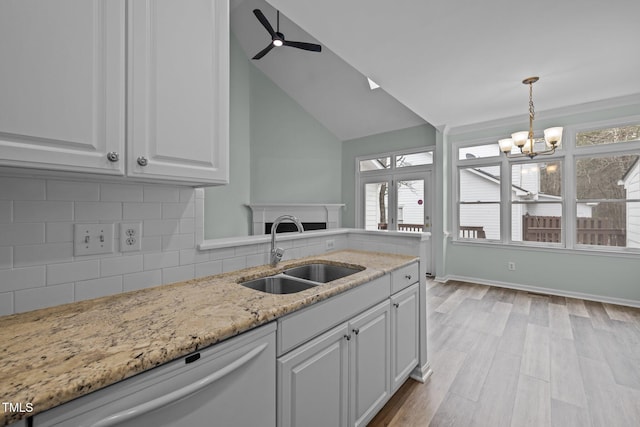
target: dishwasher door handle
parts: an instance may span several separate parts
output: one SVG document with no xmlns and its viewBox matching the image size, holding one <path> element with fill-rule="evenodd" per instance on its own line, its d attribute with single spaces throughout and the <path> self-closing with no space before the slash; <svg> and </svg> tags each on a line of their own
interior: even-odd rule
<svg viewBox="0 0 640 427">
<path fill-rule="evenodd" d="M 151 400 L 108 416 L 93 423 L 88 424 L 87 427 L 110 427 L 155 410 L 195 393 L 236 370 L 256 357 L 268 346 L 268 343 L 264 343 L 257 347 L 223 368 L 197 381 L 163 396 Z"/>
</svg>

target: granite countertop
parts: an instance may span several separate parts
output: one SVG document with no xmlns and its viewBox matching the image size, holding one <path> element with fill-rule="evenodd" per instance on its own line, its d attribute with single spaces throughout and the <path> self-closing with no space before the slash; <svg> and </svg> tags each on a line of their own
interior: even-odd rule
<svg viewBox="0 0 640 427">
<path fill-rule="evenodd" d="M 0 317 L 0 399 L 5 402 L 33 404 L 33 413 L 0 412 L 0 426 L 38 413 L 162 364 L 221 341 L 369 281 L 416 260 L 411 256 L 349 250 L 343 250 L 316 256 L 281 262 L 276 268 L 265 265 L 197 279 L 7 316 Z M 281 295 L 267 294 L 240 286 L 239 282 L 269 275 L 314 260 L 340 265 L 355 265 L 365 267 L 363 271 L 298 293 Z"/>
</svg>

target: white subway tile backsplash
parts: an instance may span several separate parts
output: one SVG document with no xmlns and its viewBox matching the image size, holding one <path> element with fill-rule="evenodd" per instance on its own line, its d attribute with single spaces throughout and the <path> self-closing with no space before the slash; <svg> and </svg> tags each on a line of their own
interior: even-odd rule
<svg viewBox="0 0 640 427">
<path fill-rule="evenodd" d="M 13 291 L 37 287 L 43 287 L 46 283 L 45 278 L 46 266 L 37 266 L 35 267 L 31 267 L 8 269 L 0 270 L 0 284 L 2 284 L 2 291 Z"/>
<path fill-rule="evenodd" d="M 46 181 L 42 180 L 19 178 L 0 177 L 0 200 L 45 200 L 46 190 Z"/>
<path fill-rule="evenodd" d="M 176 203 L 179 202 L 179 188 L 175 187 L 169 187 L 153 185 L 144 185 L 143 191 L 144 193 L 144 202 L 172 202 Z"/>
<path fill-rule="evenodd" d="M 14 313 L 13 301 L 14 297 L 14 292 L 7 292 L 5 293 L 0 293 L 0 316 L 8 315 Z"/>
<path fill-rule="evenodd" d="M 75 219 L 79 221 L 107 221 L 109 220 L 114 221 L 122 219 L 122 204 L 117 202 L 75 202 Z"/>
<path fill-rule="evenodd" d="M 162 219 L 162 203 L 123 203 L 123 219 L 127 220 L 132 219 L 137 219 L 141 220 L 148 219 Z"/>
<path fill-rule="evenodd" d="M 162 269 L 157 270 L 145 271 L 137 273 L 127 274 L 123 276 L 123 287 L 125 292 L 133 290 L 141 289 L 156 286 L 163 283 L 162 280 Z"/>
<path fill-rule="evenodd" d="M 162 283 L 167 284 L 182 281 L 193 279 L 195 276 L 195 265 L 191 264 L 191 265 L 172 267 L 162 269 Z"/>
<path fill-rule="evenodd" d="M 12 268 L 13 262 L 13 246 L 2 246 L 0 249 L 0 269 Z M 0 285 L 0 291 L 4 290 Z"/>
<path fill-rule="evenodd" d="M 47 200 L 80 201 L 96 201 L 100 200 L 100 186 L 98 183 L 86 182 L 62 181 L 48 180 L 46 186 L 47 196 Z"/>
<path fill-rule="evenodd" d="M 138 184 L 130 185 L 132 184 L 101 184 L 100 195 L 100 200 L 104 202 L 143 202 L 143 186 Z"/>
<path fill-rule="evenodd" d="M 13 206 L 14 204 L 13 222 L 36 222 L 59 221 L 69 221 L 74 219 L 73 214 L 73 202 L 67 201 L 14 201 Z"/>
<path fill-rule="evenodd" d="M 124 292 L 123 291 L 123 276 L 113 276 L 104 278 L 75 282 L 75 300 L 77 301 L 95 298 Z"/>
<path fill-rule="evenodd" d="M 247 261 L 246 257 L 242 256 L 242 257 L 227 258 L 222 260 L 222 272 L 224 273 L 245 268 L 247 267 Z"/>
<path fill-rule="evenodd" d="M 0 224 L 0 246 L 26 245 L 33 244 L 44 243 L 45 239 L 45 223 L 9 223 L 7 224 Z"/>
<path fill-rule="evenodd" d="M 248 255 L 246 258 L 246 266 L 249 267 L 253 267 L 268 264 L 270 261 L 270 257 L 268 253 L 257 253 L 259 254 Z"/>
<path fill-rule="evenodd" d="M 171 267 L 180 266 L 180 257 L 178 251 L 171 251 L 169 252 L 163 252 L 144 254 L 144 270 L 152 270 Z"/>
<path fill-rule="evenodd" d="M 147 252 L 154 252 L 162 250 L 162 236 L 152 236 L 150 237 L 143 237 L 141 246 L 142 251 Z"/>
<path fill-rule="evenodd" d="M 220 260 L 222 259 L 231 258 L 235 256 L 235 252 L 234 248 L 230 247 L 232 248 L 226 248 L 214 249 L 210 251 L 209 250 L 210 256 L 210 260 L 214 261 L 215 260 Z"/>
<path fill-rule="evenodd" d="M 195 244 L 194 235 L 190 234 L 175 234 L 173 235 L 168 235 L 162 236 L 162 249 L 165 251 L 171 251 L 185 249 L 194 248 Z"/>
<path fill-rule="evenodd" d="M 66 242 L 73 242 L 73 238 L 74 222 L 50 222 L 46 223 L 45 238 L 47 243 Z"/>
<path fill-rule="evenodd" d="M 72 302 L 74 301 L 74 287 L 72 283 L 67 283 L 54 286 L 30 289 L 23 290 L 15 292 L 15 311 L 18 313 L 61 304 Z"/>
<path fill-rule="evenodd" d="M 9 200 L 5 201 L 6 200 L 0 200 L 0 223 L 7 223 L 12 222 L 13 202 Z"/>
<path fill-rule="evenodd" d="M 97 278 L 100 277 L 100 259 L 91 259 L 93 260 L 81 261 L 76 261 L 68 263 L 62 263 L 47 265 L 46 270 L 46 281 L 47 285 L 51 285 Z"/>
<path fill-rule="evenodd" d="M 180 191 L 179 198 L 179 202 L 184 203 L 190 203 L 194 201 L 196 197 L 195 195 L 197 190 L 192 188 L 181 188 Z"/>
<path fill-rule="evenodd" d="M 179 232 L 182 234 L 191 234 L 195 233 L 195 219 L 193 218 L 186 218 L 179 220 Z"/>
<path fill-rule="evenodd" d="M 158 236 L 175 234 L 179 233 L 179 221 L 175 219 L 171 219 L 169 220 L 145 220 L 143 224 L 143 236 Z"/>
<path fill-rule="evenodd" d="M 222 261 L 211 261 L 207 262 L 195 264 L 195 277 L 203 277 L 222 273 Z"/>
<path fill-rule="evenodd" d="M 196 264 L 210 261 L 209 260 L 209 253 L 205 251 L 200 251 L 195 248 L 191 249 L 186 249 L 180 250 L 180 265 L 192 264 Z"/>
<path fill-rule="evenodd" d="M 14 246 L 14 266 L 16 267 L 47 264 L 60 262 L 73 261 L 73 243 L 51 243 L 34 245 Z"/>
<path fill-rule="evenodd" d="M 194 203 L 162 203 L 162 218 L 167 219 L 195 218 L 195 214 Z"/>
<path fill-rule="evenodd" d="M 135 255 L 126 255 L 100 259 L 100 276 L 104 277 L 124 274 L 138 272 L 143 270 L 143 255 L 139 254 Z"/>
</svg>

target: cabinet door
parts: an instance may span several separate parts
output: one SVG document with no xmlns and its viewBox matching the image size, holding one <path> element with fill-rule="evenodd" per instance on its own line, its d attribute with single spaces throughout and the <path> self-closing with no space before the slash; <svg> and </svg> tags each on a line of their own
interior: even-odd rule
<svg viewBox="0 0 640 427">
<path fill-rule="evenodd" d="M 390 388 L 390 314 L 389 301 L 387 300 L 353 319 L 349 324 L 351 337 L 349 350 L 350 358 L 350 382 L 351 386 L 350 399 L 350 426 L 365 426 L 389 398 Z"/>
<path fill-rule="evenodd" d="M 0 70 L 0 165 L 121 175 L 124 173 L 125 103 L 125 0 L 2 0 L 0 4 L 0 55 L 2 62 Z M 109 152 L 116 153 L 120 158 L 117 162 L 114 155 L 108 156 Z"/>
<path fill-rule="evenodd" d="M 278 359 L 278 422 L 280 427 L 306 427 L 347 426 L 348 418 L 348 334 L 349 330 L 346 323 L 329 331 L 297 349 Z"/>
<path fill-rule="evenodd" d="M 228 183 L 229 35 L 228 1 L 194 0 L 140 0 L 129 2 L 129 53 L 129 137 L 127 167 L 129 176 L 175 180 L 197 183 Z"/>
<path fill-rule="evenodd" d="M 392 334 L 393 338 L 391 347 L 392 353 L 391 357 L 392 375 L 392 392 L 398 389 L 418 364 L 418 342 L 419 290 L 418 282 L 405 290 L 396 294 L 391 297 L 392 309 L 391 316 Z"/>
</svg>

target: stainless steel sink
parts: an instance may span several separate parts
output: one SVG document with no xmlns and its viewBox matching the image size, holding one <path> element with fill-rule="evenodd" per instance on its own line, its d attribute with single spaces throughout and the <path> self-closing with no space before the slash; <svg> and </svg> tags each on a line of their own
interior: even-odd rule
<svg viewBox="0 0 640 427">
<path fill-rule="evenodd" d="M 304 279 L 320 283 L 325 283 L 345 277 L 356 273 L 363 270 L 362 269 L 319 263 L 312 263 L 288 269 L 283 272 L 286 275 Z"/>
<path fill-rule="evenodd" d="M 278 275 L 274 276 L 265 277 L 241 283 L 239 283 L 243 286 L 266 293 L 275 294 L 287 294 L 296 293 L 317 286 L 317 284 L 310 283 L 297 280 L 290 278 Z"/>
</svg>

